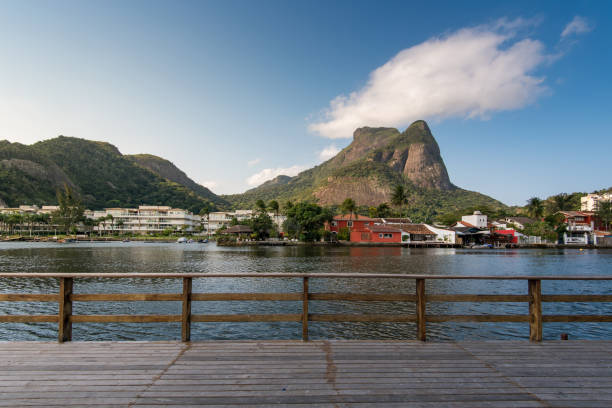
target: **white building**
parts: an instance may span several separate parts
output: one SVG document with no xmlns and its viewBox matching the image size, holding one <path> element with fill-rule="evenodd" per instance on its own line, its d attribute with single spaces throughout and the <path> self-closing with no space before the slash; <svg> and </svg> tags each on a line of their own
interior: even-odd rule
<svg viewBox="0 0 612 408">
<path fill-rule="evenodd" d="M 212 234 L 224 226 L 228 227 L 234 218 L 240 223 L 244 222 L 252 218 L 257 213 L 252 210 L 237 210 L 233 212 L 210 212 L 208 220 L 204 219 L 203 221 L 204 229 Z M 276 215 L 273 213 L 267 213 L 279 229 L 281 229 L 283 224 L 287 217 L 283 215 Z"/>
<path fill-rule="evenodd" d="M 487 229 L 487 215 L 483 215 L 480 211 L 473 211 L 475 212 L 471 215 L 462 216 L 460 223 L 466 223 L 469 225 L 463 225 L 468 227 L 473 226 L 477 228 Z"/>
<path fill-rule="evenodd" d="M 436 234 L 436 241 L 441 242 L 453 244 L 457 243 L 456 242 L 456 231 L 448 229 L 437 227 L 431 225 L 425 224 L 426 227 L 434 233 Z"/>
<path fill-rule="evenodd" d="M 139 233 L 147 233 L 152 232 L 157 233 L 167 230 L 192 232 L 200 224 L 201 218 L 186 210 L 174 208 L 167 206 L 149 206 L 143 205 L 137 209 L 133 208 L 108 208 L 104 210 L 87 213 L 85 215 L 89 218 L 101 221 L 98 225 L 94 227 L 94 231 L 102 232 Z"/>
<path fill-rule="evenodd" d="M 605 193 L 600 195 L 598 194 L 589 194 L 585 196 L 581 197 L 581 211 L 598 211 L 599 202 L 606 201 L 612 201 L 612 193 Z"/>
</svg>

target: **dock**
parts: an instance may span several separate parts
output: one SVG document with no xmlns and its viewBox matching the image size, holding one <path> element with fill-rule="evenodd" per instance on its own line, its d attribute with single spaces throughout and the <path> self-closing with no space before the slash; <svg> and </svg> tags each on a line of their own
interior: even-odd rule
<svg viewBox="0 0 612 408">
<path fill-rule="evenodd" d="M 612 341 L 547 341 L 540 343 L 524 341 L 485 341 L 445 343 L 410 341 L 301 341 L 135 342 L 0 342 L 0 406 L 94 407 L 318 407 L 612 407 Z"/>
</svg>

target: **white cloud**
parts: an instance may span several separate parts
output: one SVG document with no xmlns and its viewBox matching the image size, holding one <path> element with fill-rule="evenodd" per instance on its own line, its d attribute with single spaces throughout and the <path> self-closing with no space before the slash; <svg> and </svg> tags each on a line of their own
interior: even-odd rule
<svg viewBox="0 0 612 408">
<path fill-rule="evenodd" d="M 321 151 L 320 151 L 318 155 L 321 160 L 325 161 L 333 157 L 338 154 L 341 150 L 342 149 L 340 149 L 334 145 L 330 145 L 325 148 Z"/>
<path fill-rule="evenodd" d="M 332 100 L 322 120 L 309 126 L 310 130 L 328 138 L 350 138 L 356 128 L 364 126 L 405 126 L 418 119 L 439 119 L 451 117 L 485 118 L 492 112 L 522 108 L 534 100 L 546 90 L 542 79 L 531 74 L 538 67 L 551 60 L 545 53 L 543 44 L 539 41 L 526 38 L 519 39 L 515 32 L 534 22 L 522 20 L 507 21 L 501 20 L 493 25 L 465 28 L 447 35 L 430 39 L 422 43 L 401 51 L 386 63 L 372 72 L 367 83 L 363 88 L 348 95 L 341 95 Z"/>
<path fill-rule="evenodd" d="M 592 27 L 589 25 L 587 20 L 583 17 L 579 16 L 575 16 L 571 22 L 567 24 L 562 33 L 561 32 L 561 37 L 564 38 L 567 36 L 575 34 L 581 34 L 589 32 L 592 30 Z"/>
<path fill-rule="evenodd" d="M 248 161 L 247 164 L 249 167 L 253 166 L 261 162 L 261 158 L 255 158 L 255 159 Z"/>
<path fill-rule="evenodd" d="M 305 170 L 310 167 L 299 165 L 295 165 L 287 168 L 268 168 L 261 171 L 247 178 L 246 181 L 249 186 L 254 187 L 259 185 L 280 175 L 294 176 Z"/>
<path fill-rule="evenodd" d="M 208 181 L 202 181 L 200 184 L 209 189 L 214 189 L 219 186 L 218 182 L 210 180 Z"/>
</svg>

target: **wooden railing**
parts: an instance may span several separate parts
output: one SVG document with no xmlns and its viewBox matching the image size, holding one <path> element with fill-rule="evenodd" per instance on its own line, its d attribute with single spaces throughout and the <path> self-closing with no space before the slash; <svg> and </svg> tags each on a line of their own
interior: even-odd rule
<svg viewBox="0 0 612 408">
<path fill-rule="evenodd" d="M 426 341 L 426 322 L 529 322 L 530 341 L 542 341 L 543 322 L 612 322 L 612 315 L 542 315 L 542 302 L 612 302 L 612 294 L 588 295 L 574 295 L 568 294 L 542 295 L 541 284 L 543 280 L 572 281 L 612 280 L 612 276 L 468 276 L 322 273 L 318 274 L 280 273 L 256 274 L 203 274 L 199 273 L 167 274 L 151 273 L 129 274 L 110 273 L 98 274 L 75 273 L 71 274 L 41 273 L 0 273 L 0 278 L 59 278 L 59 294 L 0 294 L 0 301 L 59 302 L 59 315 L 0 315 L 0 322 L 58 322 L 58 342 L 71 341 L 73 323 L 95 322 L 100 323 L 119 322 L 126 323 L 181 322 L 182 329 L 181 340 L 190 341 L 191 322 L 299 322 L 302 326 L 302 340 L 308 341 L 308 322 L 416 322 L 418 340 Z M 138 278 L 150 278 L 183 279 L 183 293 L 146 294 L 73 294 L 74 279 L 107 278 L 115 279 Z M 192 293 L 192 282 L 193 278 L 289 278 L 302 280 L 302 291 L 289 293 Z M 378 294 L 334 293 L 310 293 L 309 288 L 309 279 L 329 279 L 331 278 L 416 280 L 416 293 Z M 182 313 L 178 315 L 81 315 L 72 313 L 72 302 L 90 302 L 96 301 L 171 301 L 182 302 Z M 302 314 L 192 314 L 191 307 L 193 301 L 294 301 L 302 303 Z M 527 282 L 526 294 L 436 294 L 426 295 L 425 280 L 521 280 Z M 365 301 L 388 302 L 415 302 L 415 314 L 323 314 L 309 313 L 309 301 Z M 490 315 L 428 315 L 427 302 L 529 302 L 529 315 Z"/>
</svg>

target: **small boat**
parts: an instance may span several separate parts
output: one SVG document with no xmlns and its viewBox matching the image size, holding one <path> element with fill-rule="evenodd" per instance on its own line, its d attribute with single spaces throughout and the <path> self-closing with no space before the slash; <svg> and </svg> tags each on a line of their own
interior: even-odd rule
<svg viewBox="0 0 612 408">
<path fill-rule="evenodd" d="M 199 242 L 197 243 L 208 243 L 208 239 L 201 239 L 197 241 Z"/>
<path fill-rule="evenodd" d="M 187 243 L 188 241 L 185 237 L 181 237 L 179 238 L 178 238 L 176 242 L 179 243 Z"/>
<path fill-rule="evenodd" d="M 190 239 L 186 242 L 188 243 L 192 243 L 195 241 L 192 239 Z"/>
<path fill-rule="evenodd" d="M 131 241 L 129 239 L 125 239 L 121 242 L 125 243 L 129 243 Z"/>
</svg>

